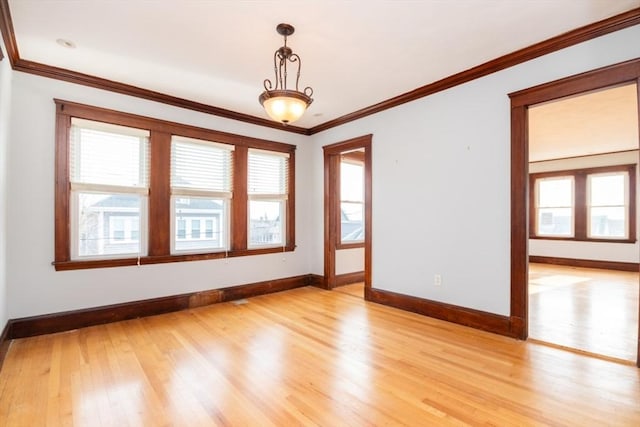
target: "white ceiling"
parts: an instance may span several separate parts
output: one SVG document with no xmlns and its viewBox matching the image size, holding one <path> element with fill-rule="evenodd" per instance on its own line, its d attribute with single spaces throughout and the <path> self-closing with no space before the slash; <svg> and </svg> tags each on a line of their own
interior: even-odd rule
<svg viewBox="0 0 640 427">
<path fill-rule="evenodd" d="M 268 118 L 257 101 L 264 80 L 273 75 L 273 53 L 283 42 L 274 29 L 279 22 L 291 23 L 297 28 L 287 44 L 302 58 L 301 86 L 312 86 L 315 102 L 296 126 L 311 127 L 390 98 L 557 35 L 640 6 L 640 0 L 328 0 L 321 1 L 303 0 L 155 0 L 8 0 L 20 56 L 24 59 L 64 68 L 259 117 Z M 55 43 L 60 37 L 76 44 L 76 49 L 65 48 Z"/>
<path fill-rule="evenodd" d="M 529 161 L 538 161 L 638 149 L 639 142 L 638 105 L 638 87 L 634 83 L 562 99 L 529 108 Z"/>
</svg>

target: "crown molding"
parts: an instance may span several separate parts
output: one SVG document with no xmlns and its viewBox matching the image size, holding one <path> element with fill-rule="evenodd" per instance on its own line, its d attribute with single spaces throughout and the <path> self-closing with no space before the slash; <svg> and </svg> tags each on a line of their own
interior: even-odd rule
<svg viewBox="0 0 640 427">
<path fill-rule="evenodd" d="M 326 122 L 309 129 L 309 133 L 312 135 L 379 112 L 431 95 L 525 62 L 576 44 L 636 25 L 640 24 L 640 7 L 624 13 L 581 27 L 527 47 L 458 73 L 373 105 Z"/>
<path fill-rule="evenodd" d="M 535 44 L 402 94 L 307 129 L 290 125 L 286 126 L 270 120 L 165 94 L 131 85 L 23 59 L 19 55 L 15 34 L 7 0 L 0 0 L 0 28 L 11 65 L 14 70 L 110 91 L 243 122 L 304 135 L 312 135 L 347 123 L 436 93 L 559 50 L 617 31 L 640 24 L 640 7 L 614 16 L 576 29 Z"/>
</svg>

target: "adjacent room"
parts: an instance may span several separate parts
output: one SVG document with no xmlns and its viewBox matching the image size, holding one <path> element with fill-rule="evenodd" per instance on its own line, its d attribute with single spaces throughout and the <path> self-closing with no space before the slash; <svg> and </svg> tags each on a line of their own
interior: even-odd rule
<svg viewBox="0 0 640 427">
<path fill-rule="evenodd" d="M 640 425 L 638 181 L 638 101 L 640 94 L 640 0 L 584 0 L 557 2 L 498 0 L 456 1 L 292 1 L 0 0 L 0 426 L 429 425 Z"/>
<path fill-rule="evenodd" d="M 546 343 L 630 362 L 637 360 L 638 324 L 638 268 L 639 254 L 637 234 L 638 118 L 637 83 L 630 83 L 581 94 L 533 106 L 529 110 L 530 240 L 529 289 L 530 297 L 529 337 Z"/>
</svg>

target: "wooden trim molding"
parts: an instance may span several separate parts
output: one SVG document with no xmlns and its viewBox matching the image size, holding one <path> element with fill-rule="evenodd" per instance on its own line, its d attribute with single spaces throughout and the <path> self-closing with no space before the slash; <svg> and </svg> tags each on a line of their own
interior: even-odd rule
<svg viewBox="0 0 640 427">
<path fill-rule="evenodd" d="M 323 288 L 330 289 L 337 286 L 335 271 L 335 263 L 336 249 L 340 246 L 339 237 L 339 200 L 337 195 L 339 186 L 339 165 L 342 153 L 356 149 L 364 148 L 364 203 L 365 227 L 364 252 L 364 276 L 365 288 L 371 287 L 372 263 L 372 151 L 372 133 L 329 145 L 323 147 L 324 161 L 324 283 Z"/>
<path fill-rule="evenodd" d="M 440 80 L 370 106 L 310 128 L 308 133 L 312 135 L 379 112 L 431 95 L 488 75 L 514 66 L 550 53 L 617 31 L 640 24 L 640 7 L 615 16 L 584 26 L 516 51 Z"/>
<path fill-rule="evenodd" d="M 636 163 L 586 168 L 559 170 L 529 174 L 529 238 L 534 239 L 618 243 L 633 243 L 637 242 L 636 223 Z M 613 172 L 626 173 L 628 178 L 628 198 L 625 213 L 627 217 L 627 236 L 623 238 L 598 238 L 589 236 L 588 201 L 588 179 L 590 175 Z M 573 178 L 573 229 L 574 235 L 569 237 L 540 235 L 537 234 L 537 188 L 536 184 L 537 180 L 553 177 L 568 177 Z"/>
<path fill-rule="evenodd" d="M 529 262 L 576 267 L 601 269 L 621 271 L 636 272 L 640 270 L 640 263 L 596 260 L 578 259 L 555 257 L 541 256 L 529 255 Z"/>
<path fill-rule="evenodd" d="M 365 278 L 365 271 L 361 271 L 357 272 L 347 273 L 336 275 L 335 280 L 335 286 L 342 286 L 355 283 L 364 282 Z"/>
<path fill-rule="evenodd" d="M 372 288 L 369 290 L 367 300 L 373 302 L 393 307 L 412 312 L 481 330 L 514 338 L 519 338 L 519 333 L 518 328 L 514 327 L 513 322 L 509 317 L 454 305 L 396 293 L 394 292 Z"/>
<path fill-rule="evenodd" d="M 294 126 L 286 126 L 270 120 L 213 106 L 94 76 L 27 60 L 20 57 L 10 12 L 8 0 L 0 0 L 0 27 L 11 64 L 14 70 L 115 92 L 178 107 L 257 125 L 305 135 L 312 135 L 344 124 L 456 86 L 576 44 L 636 25 L 640 24 L 640 8 L 636 8 L 609 18 L 573 30 L 503 56 L 397 96 L 326 122 L 308 129 Z"/>
<path fill-rule="evenodd" d="M 1 370 L 7 353 L 10 345 L 11 340 L 9 337 L 9 333 L 11 325 L 9 320 L 4 327 L 0 336 L 0 370 Z"/>
<path fill-rule="evenodd" d="M 56 104 L 55 219 L 55 259 L 53 263 L 56 270 L 64 270 L 126 266 L 184 261 L 205 260 L 293 251 L 295 250 L 295 145 L 266 140 L 196 127 L 107 109 L 54 99 Z M 70 129 L 72 117 L 103 122 L 149 130 L 151 156 L 148 228 L 148 255 L 139 257 L 131 256 L 113 259 L 87 260 L 75 260 L 71 259 L 70 218 L 70 180 L 69 175 Z M 230 209 L 231 248 L 227 251 L 187 254 L 170 254 L 170 182 L 171 134 L 228 144 L 235 147 L 233 158 L 234 201 Z M 286 216 L 286 229 L 284 246 L 250 249 L 247 244 L 247 157 L 248 147 L 289 154 L 288 199 Z"/>
<path fill-rule="evenodd" d="M 4 336 L 10 339 L 14 339 L 59 332 L 114 322 L 161 314 L 218 303 L 226 302 L 307 286 L 309 282 L 308 274 L 292 277 L 260 282 L 205 291 L 125 303 L 23 318 L 10 320 Z"/>
</svg>

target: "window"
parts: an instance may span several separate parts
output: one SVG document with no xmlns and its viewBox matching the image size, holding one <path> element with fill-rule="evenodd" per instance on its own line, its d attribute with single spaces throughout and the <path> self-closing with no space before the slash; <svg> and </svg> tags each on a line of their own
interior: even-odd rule
<svg viewBox="0 0 640 427">
<path fill-rule="evenodd" d="M 232 197 L 232 160 L 233 146 L 188 138 L 175 136 L 172 139 L 171 178 L 172 212 L 175 230 L 172 234 L 172 253 L 187 252 L 204 252 L 229 250 L 229 222 L 228 218 L 229 204 Z M 209 228 L 201 234 L 201 223 L 209 224 Z M 212 232 L 216 223 L 216 233 Z"/>
<path fill-rule="evenodd" d="M 531 201 L 531 213 L 530 238 L 549 238 L 575 240 L 636 242 L 635 213 L 635 182 L 636 178 L 635 165 L 623 165 L 607 167 L 534 174 L 530 175 Z"/>
<path fill-rule="evenodd" d="M 363 156 L 363 151 L 355 151 L 357 152 L 347 153 L 342 155 L 340 165 L 340 236 L 342 244 L 359 243 L 364 243 L 364 162 L 357 159 Z"/>
<path fill-rule="evenodd" d="M 538 236 L 563 236 L 568 237 L 573 236 L 574 212 L 573 204 L 574 202 L 574 182 L 573 177 L 553 177 L 551 178 L 542 178 L 536 181 L 536 228 Z"/>
<path fill-rule="evenodd" d="M 286 206 L 288 197 L 288 161 L 289 156 L 285 153 L 279 153 L 260 150 L 250 149 L 248 155 L 248 188 L 249 210 L 249 247 L 283 246 L 285 241 Z"/>
<path fill-rule="evenodd" d="M 134 222 L 146 224 L 149 168 L 148 131 L 73 118 L 71 122 L 70 137 L 70 159 L 69 172 L 71 207 L 71 259 L 105 258 L 114 256 L 146 254 L 146 241 L 137 233 L 132 233 Z"/>
<path fill-rule="evenodd" d="M 55 269 L 64 270 L 222 258 L 295 250 L 295 146 L 220 132 L 57 100 L 55 207 Z"/>
<path fill-rule="evenodd" d="M 613 173 L 596 174 L 588 175 L 587 179 L 588 199 L 588 237 L 593 238 L 612 238 L 617 239 L 628 237 L 628 220 L 627 216 L 628 208 L 628 184 L 629 174 L 622 172 L 611 172 Z"/>
</svg>

